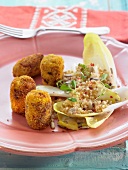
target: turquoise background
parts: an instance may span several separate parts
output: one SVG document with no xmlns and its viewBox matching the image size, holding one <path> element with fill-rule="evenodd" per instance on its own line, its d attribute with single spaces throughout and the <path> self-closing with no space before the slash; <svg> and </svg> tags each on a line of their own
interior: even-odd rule
<svg viewBox="0 0 128 170">
<path fill-rule="evenodd" d="M 52 6 L 54 7 L 62 5 L 67 6 L 80 6 L 84 8 L 102 10 L 123 10 L 128 11 L 128 0 L 0 0 L 0 5 L 3 6 L 18 6 L 18 5 L 22 6 L 26 5 L 27 6 Z"/>
</svg>

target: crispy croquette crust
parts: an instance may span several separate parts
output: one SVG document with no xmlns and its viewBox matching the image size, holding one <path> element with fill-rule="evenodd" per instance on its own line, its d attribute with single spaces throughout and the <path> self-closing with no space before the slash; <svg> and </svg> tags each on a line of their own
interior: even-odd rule
<svg viewBox="0 0 128 170">
<path fill-rule="evenodd" d="M 18 76 L 27 75 L 33 77 L 39 75 L 40 75 L 40 63 L 43 57 L 43 55 L 39 53 L 35 54 L 33 54 L 23 58 L 21 60 L 17 61 L 13 68 L 13 75 L 14 77 Z"/>
<path fill-rule="evenodd" d="M 31 77 L 27 76 L 22 76 L 18 77 L 15 77 L 12 82 L 10 88 L 10 98 L 12 111 L 17 113 L 20 114 L 24 115 L 25 113 L 25 100 L 27 93 L 34 89 L 36 89 L 36 85 L 34 80 Z"/>
<path fill-rule="evenodd" d="M 64 65 L 64 61 L 62 57 L 57 55 L 51 54 L 48 55 L 43 57 L 43 58 L 40 65 L 41 75 L 41 76 L 43 80 L 42 82 L 45 84 L 46 84 L 50 85 L 55 86 L 57 81 L 61 79 L 62 79 L 63 75 Z"/>
<path fill-rule="evenodd" d="M 52 103 L 51 97 L 50 96 L 47 92 L 40 90 L 33 90 L 27 94 L 25 104 L 25 115 L 28 125 L 33 129 L 42 129 L 46 128 L 49 124 L 51 119 Z"/>
</svg>

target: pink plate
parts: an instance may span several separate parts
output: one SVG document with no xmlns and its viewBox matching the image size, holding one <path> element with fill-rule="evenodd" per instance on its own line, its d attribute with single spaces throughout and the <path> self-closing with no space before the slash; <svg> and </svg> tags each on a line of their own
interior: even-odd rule
<svg viewBox="0 0 128 170">
<path fill-rule="evenodd" d="M 65 69 L 69 68 L 77 63 L 82 62 L 83 40 L 84 36 L 79 34 L 60 32 L 53 33 L 49 32 L 50 33 L 44 34 L 40 33 L 37 37 L 28 39 L 18 39 L 6 36 L 1 36 L 0 39 L 0 149 L 6 151 L 18 154 L 26 155 L 43 156 L 48 156 L 59 155 L 73 152 L 77 150 L 81 150 L 88 151 L 106 148 L 120 143 L 128 139 L 128 107 L 121 108 L 115 111 L 109 119 L 105 121 L 106 122 L 96 129 L 88 129 L 76 131 L 65 130 L 58 127 L 56 127 L 54 131 L 49 128 L 42 130 L 34 130 L 30 129 L 26 122 L 25 117 L 12 113 L 10 105 L 9 93 L 10 91 L 10 84 L 13 79 L 12 72 L 12 68 L 14 64 L 17 60 L 30 54 L 40 52 L 44 54 L 48 54 L 52 53 L 62 55 L 65 61 Z M 119 85 L 128 85 L 128 45 L 118 42 L 111 38 L 105 37 L 101 38 L 110 50 L 114 58 L 115 64 L 117 69 L 118 77 L 118 81 Z"/>
</svg>

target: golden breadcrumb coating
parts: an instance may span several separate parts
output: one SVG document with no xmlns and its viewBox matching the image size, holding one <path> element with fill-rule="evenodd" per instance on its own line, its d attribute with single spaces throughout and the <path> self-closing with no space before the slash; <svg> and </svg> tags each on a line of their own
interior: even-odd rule
<svg viewBox="0 0 128 170">
<path fill-rule="evenodd" d="M 17 61 L 13 68 L 13 76 L 15 77 L 19 76 L 26 75 L 33 77 L 39 75 L 40 75 L 40 63 L 43 57 L 43 55 L 39 53 L 37 54 L 33 54 L 23 58 L 21 60 Z"/>
<path fill-rule="evenodd" d="M 64 65 L 64 61 L 62 57 L 57 55 L 51 54 L 48 55 L 43 57 L 43 58 L 40 65 L 41 74 L 43 81 L 44 84 L 49 84 L 47 85 L 55 86 L 57 81 L 61 79 L 62 79 L 63 75 Z"/>
<path fill-rule="evenodd" d="M 46 92 L 41 90 L 33 90 L 27 94 L 25 104 L 25 115 L 28 125 L 33 129 L 42 129 L 46 128 L 49 124 L 51 119 L 52 103 L 51 97 L 50 97 L 49 93 Z"/>
<path fill-rule="evenodd" d="M 25 113 L 25 100 L 27 93 L 34 89 L 36 89 L 36 85 L 34 80 L 31 77 L 27 76 L 23 75 L 25 76 L 15 77 L 13 80 L 10 87 L 10 98 L 12 111 L 17 113 L 20 114 L 24 115 Z"/>
</svg>

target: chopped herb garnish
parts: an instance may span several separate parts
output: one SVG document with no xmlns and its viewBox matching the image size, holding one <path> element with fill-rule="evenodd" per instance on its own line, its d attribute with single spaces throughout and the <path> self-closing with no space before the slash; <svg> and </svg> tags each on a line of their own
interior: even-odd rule
<svg viewBox="0 0 128 170">
<path fill-rule="evenodd" d="M 77 102 L 77 99 L 75 98 L 68 98 L 68 100 L 73 102 Z"/>
<path fill-rule="evenodd" d="M 101 80 L 102 81 L 106 80 L 106 79 L 108 76 L 108 74 L 104 73 L 103 75 L 102 73 Z"/>
<path fill-rule="evenodd" d="M 85 76 L 81 71 L 81 77 L 83 81 L 88 77 L 86 76 Z"/>
<path fill-rule="evenodd" d="M 79 64 L 79 65 L 81 68 L 81 73 L 83 73 L 83 75 L 87 77 L 89 77 L 91 73 L 90 72 L 89 67 L 84 64 Z M 84 77 L 81 79 L 86 78 Z"/>
<path fill-rule="evenodd" d="M 76 87 L 76 82 L 77 81 L 73 80 L 71 82 L 71 86 L 74 90 Z"/>
<path fill-rule="evenodd" d="M 82 68 L 81 71 L 84 72 L 86 70 L 88 70 L 88 67 L 84 64 L 80 64 L 78 65 Z"/>
<path fill-rule="evenodd" d="M 58 80 L 56 84 L 59 89 L 63 83 L 63 80 L 59 80 L 59 82 Z"/>
<path fill-rule="evenodd" d="M 83 75 L 81 76 L 82 80 L 84 80 L 88 77 Z"/>
<path fill-rule="evenodd" d="M 62 84 L 60 87 L 61 90 L 66 91 L 72 91 L 72 89 L 69 85 L 65 84 Z"/>
<path fill-rule="evenodd" d="M 79 63 L 78 66 L 82 67 L 84 69 L 88 67 L 84 64 Z"/>
<path fill-rule="evenodd" d="M 111 89 L 111 86 L 108 84 L 106 83 L 103 85 L 107 88 Z"/>
</svg>

